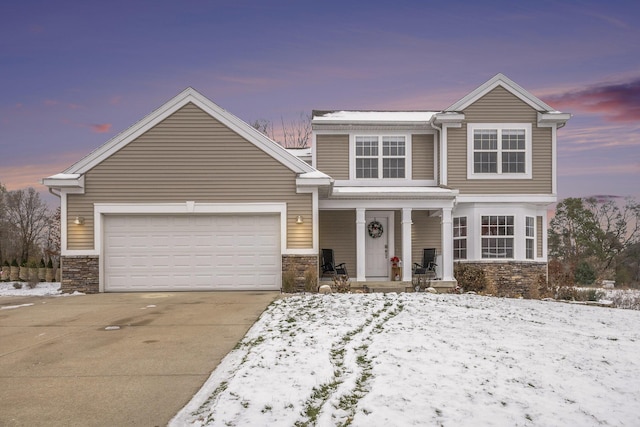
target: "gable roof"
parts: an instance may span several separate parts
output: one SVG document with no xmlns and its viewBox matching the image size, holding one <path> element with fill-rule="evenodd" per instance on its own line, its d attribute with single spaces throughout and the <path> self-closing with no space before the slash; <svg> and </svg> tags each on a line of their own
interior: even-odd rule
<svg viewBox="0 0 640 427">
<path fill-rule="evenodd" d="M 539 112 L 556 112 L 556 110 L 541 100 L 501 73 L 499 73 L 492 78 L 446 109 L 445 112 L 449 112 L 462 111 L 495 88 L 500 86 L 508 91 Z"/>
<path fill-rule="evenodd" d="M 136 123 L 120 133 L 74 164 L 62 173 L 67 174 L 84 174 L 110 156 L 115 153 L 171 115 L 187 104 L 192 103 L 217 120 L 294 172 L 300 174 L 315 172 L 314 168 L 290 153 L 278 143 L 272 140 L 236 116 L 225 110 L 189 86 L 182 92 Z"/>
</svg>

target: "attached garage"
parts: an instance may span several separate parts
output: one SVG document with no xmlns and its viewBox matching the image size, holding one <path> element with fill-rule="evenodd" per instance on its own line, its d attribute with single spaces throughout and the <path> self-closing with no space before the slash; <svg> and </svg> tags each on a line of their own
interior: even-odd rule
<svg viewBox="0 0 640 427">
<path fill-rule="evenodd" d="M 105 215 L 103 229 L 104 271 L 104 292 L 223 290 L 279 290 L 281 282 L 280 217 L 274 214 L 179 214 Z"/>
</svg>

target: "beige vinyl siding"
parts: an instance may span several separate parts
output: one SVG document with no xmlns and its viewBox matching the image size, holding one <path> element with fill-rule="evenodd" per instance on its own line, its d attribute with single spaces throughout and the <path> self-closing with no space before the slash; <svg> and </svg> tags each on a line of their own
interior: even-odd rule
<svg viewBox="0 0 640 427">
<path fill-rule="evenodd" d="M 412 179 L 417 180 L 434 180 L 434 134 L 414 134 L 412 137 Z"/>
<path fill-rule="evenodd" d="M 349 135 L 316 135 L 316 168 L 328 175 L 337 180 L 349 180 Z"/>
<path fill-rule="evenodd" d="M 312 248 L 312 198 L 310 194 L 296 194 L 295 173 L 192 104 L 188 104 L 86 173 L 84 195 L 68 194 L 68 249 L 94 249 L 93 236 L 94 232 L 93 203 L 182 203 L 189 201 L 206 203 L 287 202 L 288 248 Z M 81 226 L 72 223 L 75 216 L 85 216 L 85 224 Z M 296 224 L 296 215 L 303 215 L 304 224 Z"/>
<path fill-rule="evenodd" d="M 544 231 L 543 226 L 543 217 L 541 216 L 537 216 L 536 219 L 536 236 L 537 256 L 538 258 L 543 257 L 543 235 Z"/>
<path fill-rule="evenodd" d="M 497 87 L 464 110 L 465 118 L 461 128 L 448 128 L 448 185 L 453 188 L 459 189 L 462 194 L 505 194 L 509 193 L 524 194 L 552 194 L 552 133 L 550 128 L 537 128 L 537 112 L 525 103 L 502 87 Z M 519 123 L 528 122 L 532 123 L 532 179 L 497 179 L 485 180 L 479 179 L 467 180 L 467 124 L 472 122 L 479 123 Z"/>
<path fill-rule="evenodd" d="M 417 210 L 413 210 L 412 213 L 412 263 L 422 263 L 422 257 L 423 249 L 428 248 L 436 248 L 438 256 L 441 254 L 441 221 L 440 217 L 435 217 L 429 216 L 429 211 Z"/>
<path fill-rule="evenodd" d="M 337 210 L 333 211 L 323 210 L 319 212 L 319 241 L 320 249 L 333 249 L 336 263 L 345 263 L 350 276 L 355 277 L 357 269 L 356 261 L 357 257 L 356 248 L 356 225 L 355 210 Z"/>
</svg>

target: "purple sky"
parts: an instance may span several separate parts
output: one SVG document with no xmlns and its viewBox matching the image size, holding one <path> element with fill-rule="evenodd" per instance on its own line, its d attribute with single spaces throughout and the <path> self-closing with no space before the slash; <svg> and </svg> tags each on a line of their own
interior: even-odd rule
<svg viewBox="0 0 640 427">
<path fill-rule="evenodd" d="M 444 109 L 500 71 L 555 108 L 575 115 L 559 133 L 558 154 L 559 198 L 604 194 L 640 197 L 640 1 L 629 1 L 441 2 L 413 1 L 277 1 L 273 2 L 225 1 L 42 1 L 22 0 L 0 4 L 0 180 L 9 190 L 31 186 L 41 190 L 38 179 L 58 173 L 190 85 L 224 108 L 247 121 L 263 118 L 279 123 L 281 116 L 287 121 L 313 109 Z"/>
</svg>

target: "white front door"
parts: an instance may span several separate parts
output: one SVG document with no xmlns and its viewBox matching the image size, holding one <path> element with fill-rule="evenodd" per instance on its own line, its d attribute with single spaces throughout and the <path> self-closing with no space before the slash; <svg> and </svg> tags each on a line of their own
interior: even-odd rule
<svg viewBox="0 0 640 427">
<path fill-rule="evenodd" d="M 389 276 L 389 239 L 390 233 L 388 216 L 366 214 L 365 237 L 365 255 L 366 277 L 383 280 L 387 280 Z"/>
</svg>

